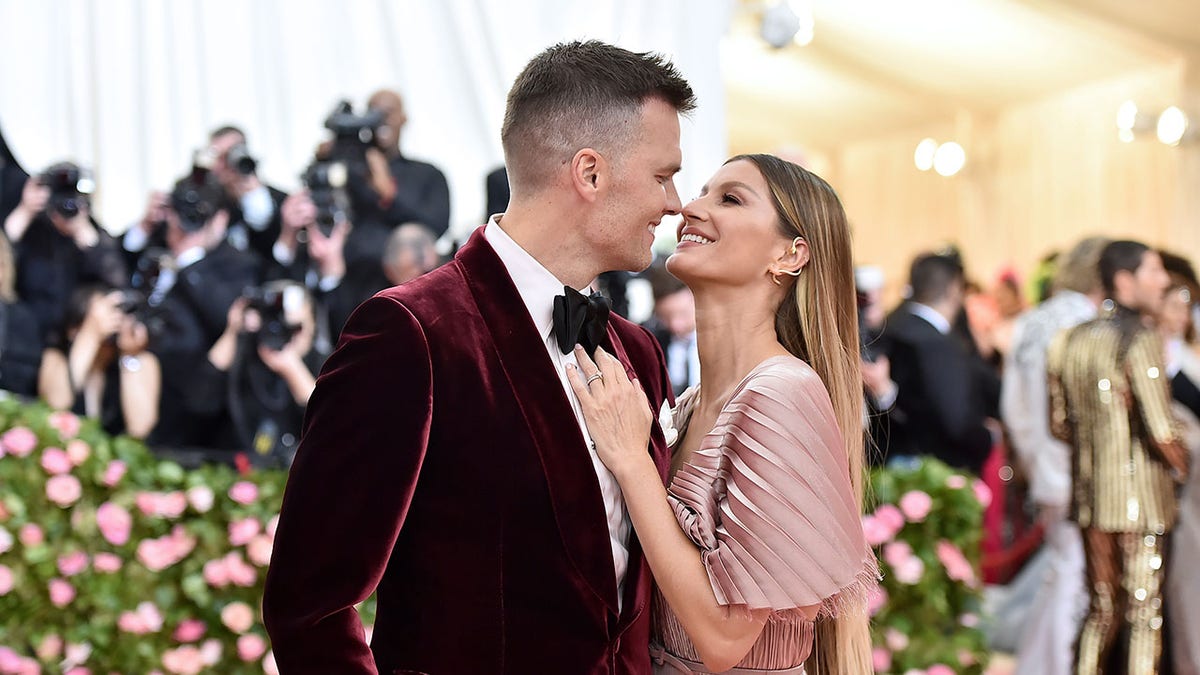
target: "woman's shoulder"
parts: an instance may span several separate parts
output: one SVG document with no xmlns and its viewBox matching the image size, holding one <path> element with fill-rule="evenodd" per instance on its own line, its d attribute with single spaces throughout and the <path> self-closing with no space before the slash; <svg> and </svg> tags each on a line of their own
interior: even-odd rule
<svg viewBox="0 0 1200 675">
<path fill-rule="evenodd" d="M 730 404 L 758 401 L 765 399 L 779 403 L 799 403 L 808 402 L 814 396 L 828 400 L 828 393 L 821 378 L 807 362 L 793 355 L 786 354 L 771 357 L 765 360 L 749 373 L 740 388 L 730 399 Z"/>
</svg>

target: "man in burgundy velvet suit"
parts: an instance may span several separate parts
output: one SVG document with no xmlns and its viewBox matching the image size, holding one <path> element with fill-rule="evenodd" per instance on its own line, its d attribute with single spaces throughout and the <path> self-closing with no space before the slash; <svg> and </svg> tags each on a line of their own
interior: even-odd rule
<svg viewBox="0 0 1200 675">
<path fill-rule="evenodd" d="M 648 674 L 649 575 L 615 481 L 596 456 L 565 372 L 577 343 L 614 354 L 644 387 L 656 411 L 671 394 L 661 351 L 650 333 L 616 316 L 610 322 L 604 298 L 578 294 L 605 270 L 640 270 L 650 263 L 654 226 L 681 207 L 672 180 L 680 165 L 679 116 L 695 107 L 692 91 L 673 66 L 658 57 L 588 41 L 554 46 L 531 60 L 510 91 L 502 136 L 513 196 L 507 212 L 476 231 L 452 263 L 405 285 L 382 292 L 359 307 L 344 328 L 340 345 L 327 362 L 308 407 L 305 431 L 288 483 L 264 600 L 265 618 L 281 673 L 575 674 L 608 673 Z M 378 593 L 378 616 L 369 648 L 353 605 Z M 656 426 L 649 448 L 665 477 L 669 461 L 662 432 Z"/>
</svg>

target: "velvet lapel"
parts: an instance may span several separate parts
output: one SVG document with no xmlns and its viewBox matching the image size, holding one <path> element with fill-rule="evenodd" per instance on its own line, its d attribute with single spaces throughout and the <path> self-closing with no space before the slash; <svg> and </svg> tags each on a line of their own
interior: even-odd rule
<svg viewBox="0 0 1200 675">
<path fill-rule="evenodd" d="M 649 586 L 652 580 L 643 561 L 643 551 L 635 532 L 629 543 L 630 560 L 625 580 L 625 594 L 623 610 L 616 631 L 619 635 L 641 614 L 650 598 Z M 665 483 L 669 474 L 670 456 L 663 432 L 658 421 L 658 411 L 654 409 L 649 451 L 654 459 L 661 478 Z M 620 361 L 631 379 L 639 377 L 632 366 L 627 353 L 612 323 L 609 323 L 606 339 L 601 346 Z M 651 395 L 651 382 L 642 382 L 643 388 L 647 389 L 647 396 Z"/>
<path fill-rule="evenodd" d="M 481 226 L 459 252 L 457 258 L 482 317 L 493 339 L 497 355 L 521 410 L 544 471 L 558 529 L 571 561 L 589 587 L 613 614 L 617 613 L 617 591 L 605 509 L 597 477 L 573 411 L 540 336 L 503 264 L 484 237 Z"/>
</svg>

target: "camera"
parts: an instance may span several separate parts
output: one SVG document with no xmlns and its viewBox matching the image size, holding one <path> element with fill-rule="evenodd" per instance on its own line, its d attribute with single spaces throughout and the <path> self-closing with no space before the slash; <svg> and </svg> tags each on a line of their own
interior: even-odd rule
<svg viewBox="0 0 1200 675">
<path fill-rule="evenodd" d="M 386 117 L 385 112 L 378 110 L 370 110 L 364 115 L 355 114 L 349 101 L 341 100 L 325 121 L 325 127 L 334 133 L 334 143 L 328 159 L 350 162 L 365 162 L 365 152 L 374 142 L 376 131 L 384 124 Z"/>
<path fill-rule="evenodd" d="M 281 288 L 268 286 L 264 288 L 248 288 L 242 295 L 248 300 L 246 310 L 253 310 L 259 315 L 261 322 L 259 328 L 253 333 L 259 346 L 275 351 L 281 350 L 295 335 L 300 329 L 300 325 L 287 322 L 286 309 L 295 299 L 294 291 L 301 291 L 297 288 Z"/>
<path fill-rule="evenodd" d="M 257 159 L 250 154 L 246 143 L 238 143 L 230 148 L 225 155 L 225 164 L 231 169 L 244 176 L 250 176 L 255 174 L 257 165 Z"/>
<path fill-rule="evenodd" d="M 182 229 L 188 232 L 196 232 L 204 227 L 220 208 L 224 198 L 224 193 L 216 177 L 210 169 L 202 153 L 197 154 L 190 174 L 176 183 L 170 195 L 170 204 L 179 219 Z"/>
<path fill-rule="evenodd" d="M 132 317 L 146 328 L 149 340 L 153 345 L 166 330 L 166 315 L 160 304 L 161 300 L 153 296 L 153 291 L 163 268 L 163 261 L 170 258 L 170 253 L 164 248 L 148 248 L 138 259 L 130 278 L 130 288 L 121 292 L 122 298 L 118 306 L 122 312 Z"/>
<path fill-rule="evenodd" d="M 353 212 L 346 188 L 348 173 L 346 165 L 342 161 L 318 160 L 308 167 L 302 177 L 316 210 L 315 222 L 322 233 L 328 238 L 337 222 L 353 220 Z"/>
<path fill-rule="evenodd" d="M 58 213 L 65 218 L 72 218 L 79 214 L 81 210 L 87 207 L 90 194 L 94 191 L 95 184 L 88 173 L 73 163 L 64 162 L 53 165 L 39 176 L 38 182 L 48 188 L 51 192 L 46 210 Z"/>
</svg>

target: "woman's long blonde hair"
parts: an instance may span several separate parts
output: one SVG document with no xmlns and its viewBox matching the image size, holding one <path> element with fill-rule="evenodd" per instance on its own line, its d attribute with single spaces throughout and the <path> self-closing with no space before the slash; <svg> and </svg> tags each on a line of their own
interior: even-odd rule
<svg viewBox="0 0 1200 675">
<path fill-rule="evenodd" d="M 729 162 L 741 160 L 752 162 L 766 178 L 785 238 L 802 237 L 810 249 L 809 261 L 789 289 L 776 314 L 775 327 L 779 341 L 793 354 L 808 363 L 820 377 L 828 391 L 844 441 L 852 488 L 862 511 L 864 450 L 862 426 L 863 392 L 860 365 L 858 323 L 850 236 L 844 209 L 834 190 L 823 179 L 799 166 L 771 155 L 754 154 L 732 157 Z M 816 637 L 813 653 L 806 665 L 813 675 L 872 673 L 871 646 L 866 608 L 847 607 L 835 618 L 817 620 Z"/>
</svg>

